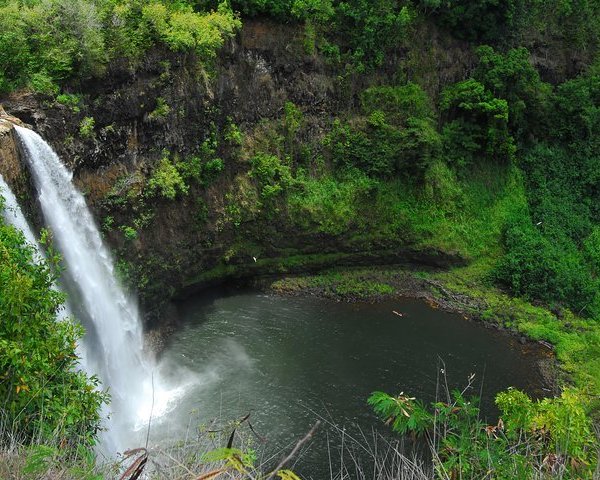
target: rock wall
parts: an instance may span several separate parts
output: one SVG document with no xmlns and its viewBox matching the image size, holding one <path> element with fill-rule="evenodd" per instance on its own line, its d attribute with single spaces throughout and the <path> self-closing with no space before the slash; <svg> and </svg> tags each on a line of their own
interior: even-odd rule
<svg viewBox="0 0 600 480">
<path fill-rule="evenodd" d="M 246 152 L 233 152 L 231 146 L 219 145 L 217 154 L 225 161 L 225 171 L 210 186 L 193 186 L 188 194 L 172 200 L 139 198 L 129 201 L 128 196 L 138 195 L 166 149 L 181 158 L 194 154 L 213 131 L 233 122 L 246 134 L 247 145 L 258 142 L 266 124 L 280 120 L 286 102 L 293 102 L 302 112 L 306 121 L 301 133 L 307 143 L 320 138 L 336 116 L 357 110 L 359 93 L 369 86 L 396 82 L 400 63 L 409 58 L 419 58 L 420 62 L 405 62 L 404 76 L 421 84 L 435 98 L 444 85 L 463 79 L 474 64 L 474 56 L 465 45 L 433 31 L 426 31 L 422 43 L 401 46 L 387 58 L 385 66 L 371 75 L 343 74 L 318 55 L 305 53 L 303 27 L 249 19 L 238 36 L 224 48 L 215 65 L 202 67 L 194 58 L 159 49 L 149 52 L 135 71 L 113 65 L 106 78 L 65 88 L 80 97 L 79 105 L 63 105 L 51 98 L 24 92 L 2 99 L 8 112 L 33 126 L 55 149 L 74 172 L 74 178 L 103 226 L 107 239 L 113 247 L 126 280 L 137 285 L 147 311 L 156 317 L 167 299 L 186 294 L 224 278 L 317 269 L 327 265 L 389 263 L 409 261 L 443 266 L 461 260 L 448 253 L 416 251 L 402 239 L 374 239 L 367 246 L 349 238 L 299 230 L 282 219 L 264 223 L 248 222 L 237 226 L 224 221 L 228 195 L 244 187 L 241 177 L 250 168 Z M 197 215 L 199 203 L 206 209 L 206 220 L 198 226 Z M 136 227 L 136 238 L 125 238 L 125 226 Z M 160 100 L 169 107 L 165 115 L 155 115 Z M 90 119 L 94 119 L 91 132 L 81 128 Z M 13 155 L 7 175 L 15 172 Z M 142 221 L 151 209 L 151 220 Z"/>
<path fill-rule="evenodd" d="M 22 176 L 23 172 L 21 166 L 14 128 L 15 123 L 20 124 L 21 122 L 16 118 L 8 115 L 0 104 L 0 173 L 9 184 L 13 184 Z"/>
</svg>

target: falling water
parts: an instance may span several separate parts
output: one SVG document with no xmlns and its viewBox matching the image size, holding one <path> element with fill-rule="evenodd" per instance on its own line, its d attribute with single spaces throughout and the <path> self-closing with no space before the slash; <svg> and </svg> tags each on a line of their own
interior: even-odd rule
<svg viewBox="0 0 600 480">
<path fill-rule="evenodd" d="M 116 277 L 114 263 L 82 195 L 73 185 L 72 176 L 49 145 L 36 133 L 28 129 L 16 126 L 39 196 L 39 200 L 45 219 L 53 234 L 56 246 L 63 256 L 70 296 L 77 298 L 72 304 L 80 306 L 75 313 L 87 329 L 83 344 L 89 373 L 97 374 L 103 385 L 111 394 L 110 412 L 105 412 L 109 417 L 101 441 L 104 452 L 110 455 L 136 445 L 132 432 L 147 421 L 153 407 L 155 416 L 165 410 L 169 401 L 169 392 L 154 388 L 152 378 L 153 362 L 143 356 L 142 326 L 136 302 L 126 294 Z"/>
<path fill-rule="evenodd" d="M 41 255 L 41 249 L 34 234 L 21 209 L 15 196 L 10 188 L 1 175 L 0 176 L 0 196 L 4 197 L 5 202 L 2 215 L 6 222 L 22 232 L 25 238 L 26 242 L 34 247 L 36 255 Z"/>
<path fill-rule="evenodd" d="M 44 253 L 29 223 L 26 219 L 22 211 L 14 194 L 0 174 L 0 194 L 4 199 L 4 208 L 2 212 L 2 216 L 6 222 L 22 232 L 26 242 L 32 246 L 34 250 L 34 261 L 38 262 L 44 258 Z M 59 321 L 71 317 L 71 311 L 68 304 L 57 313 Z M 80 352 L 80 358 L 84 353 Z M 53 287 L 58 289 L 58 285 Z"/>
</svg>

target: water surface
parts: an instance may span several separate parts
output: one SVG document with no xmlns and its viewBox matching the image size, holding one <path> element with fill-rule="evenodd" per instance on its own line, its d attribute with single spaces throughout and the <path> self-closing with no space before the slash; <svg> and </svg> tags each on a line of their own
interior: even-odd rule
<svg viewBox="0 0 600 480">
<path fill-rule="evenodd" d="M 366 404 L 367 396 L 376 389 L 395 394 L 404 392 L 427 401 L 434 401 L 443 359 L 450 387 L 464 387 L 469 375 L 475 373 L 476 394 L 482 393 L 483 414 L 493 420 L 496 414 L 492 399 L 495 393 L 512 385 L 536 395 L 543 386 L 536 362 L 539 358 L 510 337 L 465 320 L 460 316 L 433 309 L 422 301 L 406 299 L 373 304 L 349 304 L 314 298 L 283 297 L 248 291 L 236 292 L 213 291 L 183 303 L 180 308 L 182 325 L 170 339 L 163 358 L 163 364 L 175 363 L 186 370 L 193 382 L 175 410 L 153 427 L 151 440 L 161 442 L 181 435 L 190 423 L 190 412 L 194 412 L 194 422 L 208 422 L 214 418 L 236 419 L 250 412 L 254 428 L 267 439 L 266 450 L 276 451 L 292 444 L 305 435 L 319 415 L 351 429 L 356 425 L 368 431 L 375 425 L 384 429 Z M 323 444 L 326 434 L 323 427 L 297 468 L 308 477 L 323 478 L 327 471 L 327 451 Z"/>
</svg>

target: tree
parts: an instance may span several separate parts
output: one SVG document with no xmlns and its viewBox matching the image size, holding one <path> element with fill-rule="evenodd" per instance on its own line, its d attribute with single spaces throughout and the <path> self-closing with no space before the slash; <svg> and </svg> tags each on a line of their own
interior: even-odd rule
<svg viewBox="0 0 600 480">
<path fill-rule="evenodd" d="M 496 97 L 486 89 L 484 85 L 472 78 L 447 87 L 442 93 L 440 103 L 440 108 L 445 117 L 446 122 L 443 128 L 443 138 L 445 154 L 452 163 L 459 167 L 464 167 L 486 158 L 505 163 L 511 159 L 515 152 L 515 145 L 508 128 L 509 112 L 507 101 Z"/>
</svg>

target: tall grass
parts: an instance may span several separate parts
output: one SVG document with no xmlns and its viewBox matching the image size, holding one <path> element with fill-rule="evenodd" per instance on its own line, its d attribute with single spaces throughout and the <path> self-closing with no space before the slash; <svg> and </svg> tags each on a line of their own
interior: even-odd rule
<svg viewBox="0 0 600 480">
<path fill-rule="evenodd" d="M 16 423 L 10 420 L 8 414 L 0 408 L 0 480 L 101 480 L 105 478 L 110 478 L 112 466 L 101 466 L 97 464 L 94 453 L 87 446 L 69 444 L 62 436 L 58 435 L 53 436 L 38 434 L 28 437 L 18 430 Z M 47 440 L 52 437 L 52 441 Z"/>
</svg>

